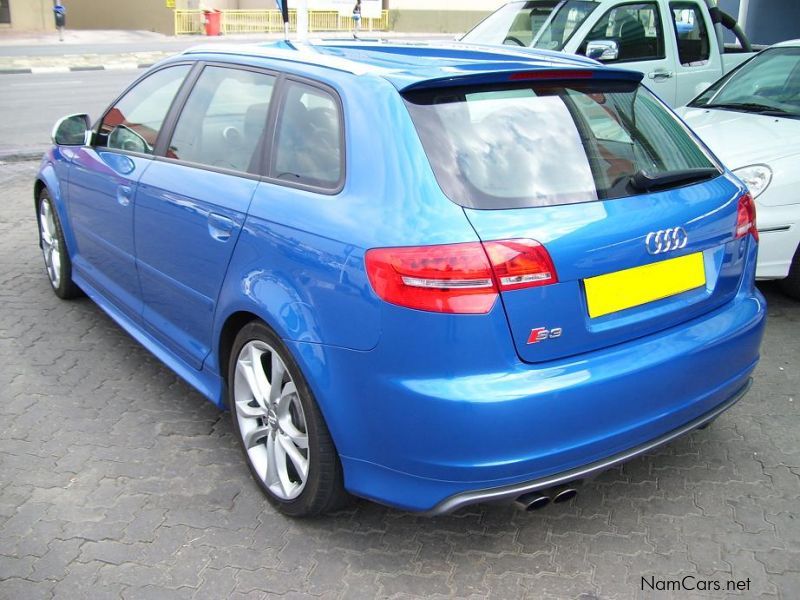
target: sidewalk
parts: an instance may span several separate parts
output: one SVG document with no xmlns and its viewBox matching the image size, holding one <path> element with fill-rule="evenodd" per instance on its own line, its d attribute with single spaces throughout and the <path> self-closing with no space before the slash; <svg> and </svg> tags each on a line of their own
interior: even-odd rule
<svg viewBox="0 0 800 600">
<path fill-rule="evenodd" d="M 57 32 L 26 32 L 0 31 L 0 74 L 21 73 L 54 73 L 76 71 L 146 68 L 162 59 L 197 45 L 266 42 L 282 39 L 283 34 L 240 34 L 213 37 L 199 36 L 169 36 L 146 31 L 87 30 L 67 30 L 64 34 L 64 41 L 60 43 Z M 362 39 L 429 40 L 450 40 L 454 37 L 449 34 L 429 34 L 386 32 L 362 32 Z M 347 32 L 316 32 L 309 39 L 336 38 L 352 39 Z"/>
</svg>

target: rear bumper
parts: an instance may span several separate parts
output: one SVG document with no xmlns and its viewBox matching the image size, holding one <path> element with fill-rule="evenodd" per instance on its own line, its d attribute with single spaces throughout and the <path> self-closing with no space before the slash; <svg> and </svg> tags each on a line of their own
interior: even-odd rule
<svg viewBox="0 0 800 600">
<path fill-rule="evenodd" d="M 746 384 L 729 399 L 719 406 L 684 425 L 657 438 L 635 447 L 617 454 L 586 465 L 536 480 L 507 486 L 464 492 L 452 496 L 442 501 L 424 514 L 434 516 L 447 513 L 472 504 L 487 502 L 499 502 L 512 500 L 524 494 L 546 489 L 595 476 L 608 469 L 654 450 L 712 421 L 742 398 L 749 390 L 752 384 L 752 379 L 748 379 Z"/>
<path fill-rule="evenodd" d="M 518 360 L 501 307 L 479 318 L 449 320 L 408 310 L 383 321 L 382 340 L 373 351 L 361 352 L 308 343 L 289 343 L 301 363 L 324 415 L 342 460 L 346 488 L 353 494 L 407 510 L 438 514 L 469 503 L 489 500 L 499 488 L 501 496 L 552 484 L 553 478 L 577 477 L 576 473 L 601 469 L 662 443 L 711 419 L 738 399 L 758 361 L 767 304 L 752 284 L 754 259 L 737 296 L 723 307 L 669 329 L 597 351 L 547 363 L 527 364 Z"/>
</svg>

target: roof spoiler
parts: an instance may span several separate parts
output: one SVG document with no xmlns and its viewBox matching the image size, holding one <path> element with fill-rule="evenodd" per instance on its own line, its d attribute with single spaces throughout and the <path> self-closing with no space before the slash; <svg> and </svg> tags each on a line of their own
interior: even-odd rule
<svg viewBox="0 0 800 600">
<path fill-rule="evenodd" d="M 527 81 L 566 80 L 608 80 L 641 82 L 643 74 L 639 72 L 606 68 L 587 68 L 583 67 L 565 68 L 561 65 L 550 68 L 543 68 L 539 67 L 522 71 L 517 63 L 513 68 L 482 71 L 475 73 L 461 73 L 450 76 L 410 82 L 406 85 L 396 81 L 396 86 L 400 92 L 407 92 L 428 89 L 504 83 L 519 83 Z"/>
</svg>

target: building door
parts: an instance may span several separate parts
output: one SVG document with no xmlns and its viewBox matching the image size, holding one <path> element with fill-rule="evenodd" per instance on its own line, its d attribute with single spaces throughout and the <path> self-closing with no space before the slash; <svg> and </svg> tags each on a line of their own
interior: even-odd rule
<svg viewBox="0 0 800 600">
<path fill-rule="evenodd" d="M 0 24 L 10 24 L 10 5 L 9 7 L 10 0 L 0 0 Z"/>
</svg>

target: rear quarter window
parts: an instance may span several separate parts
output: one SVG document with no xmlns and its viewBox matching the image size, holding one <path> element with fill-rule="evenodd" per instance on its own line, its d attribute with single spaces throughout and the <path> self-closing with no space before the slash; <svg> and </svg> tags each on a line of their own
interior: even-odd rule
<svg viewBox="0 0 800 600">
<path fill-rule="evenodd" d="M 334 191 L 341 187 L 344 174 L 344 147 L 343 122 L 340 105 L 337 98 L 333 93 L 319 87 L 289 80 L 278 121 L 273 158 L 270 173 L 271 177 L 288 183 Z"/>
</svg>

